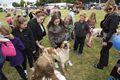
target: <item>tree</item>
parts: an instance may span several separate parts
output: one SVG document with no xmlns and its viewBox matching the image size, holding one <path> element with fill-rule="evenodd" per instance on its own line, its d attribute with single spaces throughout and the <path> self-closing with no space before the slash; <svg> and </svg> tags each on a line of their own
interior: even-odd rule
<svg viewBox="0 0 120 80">
<path fill-rule="evenodd" d="M 29 5 L 31 3 L 28 1 L 27 0 L 26 5 Z"/>
<path fill-rule="evenodd" d="M 14 2 L 13 1 L 12 6 L 16 7 L 20 7 L 20 6 L 17 2 Z"/>
<path fill-rule="evenodd" d="M 20 6 L 23 7 L 24 7 L 25 1 L 23 0 L 20 1 Z"/>
</svg>

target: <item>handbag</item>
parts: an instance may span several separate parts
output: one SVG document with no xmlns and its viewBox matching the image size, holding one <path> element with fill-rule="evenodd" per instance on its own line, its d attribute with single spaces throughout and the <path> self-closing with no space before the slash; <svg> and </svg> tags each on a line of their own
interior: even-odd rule
<svg viewBox="0 0 120 80">
<path fill-rule="evenodd" d="M 108 42 L 112 42 L 115 36 L 116 37 L 117 36 L 117 32 L 113 34 L 112 35 Z M 106 38 L 108 33 L 103 32 L 103 36 L 105 40 Z"/>
</svg>

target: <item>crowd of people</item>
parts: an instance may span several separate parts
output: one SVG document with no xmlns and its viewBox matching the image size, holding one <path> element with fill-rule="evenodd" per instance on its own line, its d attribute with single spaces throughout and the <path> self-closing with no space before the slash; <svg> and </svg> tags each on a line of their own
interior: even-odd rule
<svg viewBox="0 0 120 80">
<path fill-rule="evenodd" d="M 22 15 L 17 15 L 15 9 L 13 12 L 14 18 L 11 18 L 11 14 L 10 13 L 6 13 L 6 14 L 8 25 L 5 25 L 0 22 L 0 54 L 1 58 L 0 69 L 0 80 L 8 80 L 2 71 L 2 68 L 6 60 L 10 62 L 10 66 L 15 68 L 19 74 L 20 75 L 19 79 L 28 80 L 27 65 L 27 58 L 31 70 L 33 71 L 33 75 L 31 80 L 52 80 L 66 80 L 64 76 L 58 71 L 54 70 L 53 66 L 53 62 L 50 56 L 43 56 L 39 57 L 39 52 L 42 53 L 42 50 L 45 48 L 43 44 L 42 46 L 42 41 L 44 37 L 48 32 L 48 38 L 52 47 L 55 48 L 58 54 L 60 50 L 60 46 L 64 40 L 67 41 L 71 41 L 71 37 L 74 41 L 74 44 L 72 53 L 75 53 L 79 46 L 79 50 L 78 55 L 79 56 L 83 53 L 84 47 L 84 43 L 91 48 L 92 47 L 90 43 L 93 37 L 93 30 L 96 26 L 97 21 L 96 18 L 96 13 L 93 12 L 86 20 L 86 13 L 80 13 L 79 19 L 80 20 L 75 21 L 75 15 L 79 14 L 79 10 L 70 10 L 69 15 L 68 13 L 65 17 L 63 21 L 61 18 L 61 13 L 58 9 L 50 11 L 49 7 L 48 7 L 45 12 L 40 6 L 39 9 L 34 13 L 32 8 L 28 14 L 28 10 L 26 7 L 26 10 L 22 9 L 21 14 Z M 103 30 L 103 41 L 102 48 L 100 52 L 100 58 L 99 63 L 92 65 L 96 68 L 101 69 L 108 66 L 109 58 L 109 51 L 112 46 L 112 41 L 115 36 L 117 36 L 116 30 L 118 27 L 119 21 L 119 17 L 118 10 L 116 4 L 114 0 L 108 0 L 106 3 L 104 10 L 107 14 L 105 16 L 104 20 L 102 20 L 100 25 Z M 50 16 L 50 20 L 49 18 L 47 25 L 47 31 L 45 28 L 43 24 L 47 16 Z M 57 61 L 56 59 L 54 63 L 55 67 L 55 68 L 59 68 Z M 116 79 L 119 80 L 120 78 L 115 76 L 115 79 L 114 77 L 113 77 L 108 80 L 112 80 Z M 119 64 L 116 66 L 118 67 L 118 71 L 116 71 L 119 76 L 120 72 Z M 72 67 L 72 64 L 70 60 L 68 60 L 68 64 Z M 26 16 L 29 15 L 30 19 L 31 20 L 27 21 Z M 34 60 L 35 62 L 35 67 L 33 64 Z M 22 63 L 22 67 L 20 66 Z"/>
</svg>

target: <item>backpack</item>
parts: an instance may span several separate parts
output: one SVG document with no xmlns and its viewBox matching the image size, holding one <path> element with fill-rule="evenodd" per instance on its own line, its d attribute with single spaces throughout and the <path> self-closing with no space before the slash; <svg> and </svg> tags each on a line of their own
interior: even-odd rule
<svg viewBox="0 0 120 80">
<path fill-rule="evenodd" d="M 0 72 L 2 72 L 2 70 L 1 69 L 4 63 L 4 59 L 5 59 L 2 53 L 1 48 L 1 44 L 0 47 Z"/>
</svg>

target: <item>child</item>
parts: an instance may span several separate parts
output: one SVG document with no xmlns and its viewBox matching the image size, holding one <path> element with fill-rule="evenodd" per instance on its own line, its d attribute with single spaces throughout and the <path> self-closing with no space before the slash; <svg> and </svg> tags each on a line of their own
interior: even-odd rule
<svg viewBox="0 0 120 80">
<path fill-rule="evenodd" d="M 15 56 L 16 54 L 16 53 L 15 49 L 13 45 L 10 41 L 11 40 L 5 39 L 0 37 L 0 80 L 8 80 L 5 76 L 2 71 L 3 64 L 5 63 L 6 56 Z M 4 41 L 6 44 L 5 46 L 3 43 Z"/>
<path fill-rule="evenodd" d="M 57 51 L 58 53 L 60 49 L 60 47 L 62 43 L 65 39 L 65 33 L 64 26 L 63 22 L 58 14 L 54 14 L 51 19 L 51 20 L 48 24 L 47 26 L 48 30 L 48 37 L 52 47 L 56 49 Z M 55 60 L 55 67 L 58 68 L 59 68 L 58 63 L 57 65 L 57 60 Z"/>
<path fill-rule="evenodd" d="M 23 52 L 24 60 L 22 64 L 23 68 L 25 73 L 27 74 L 26 65 L 27 60 L 26 57 L 27 55 L 30 67 L 31 70 L 34 71 L 33 62 L 32 58 L 33 54 L 37 51 L 34 50 L 36 50 L 35 46 L 35 42 L 33 34 L 30 28 L 28 27 L 27 26 L 27 19 L 20 15 L 19 15 L 15 16 L 15 18 L 13 20 L 13 24 L 14 28 L 12 32 L 15 37 L 19 37 L 20 39 L 23 43 L 25 47 L 24 51 Z"/>
<path fill-rule="evenodd" d="M 12 29 L 13 29 L 12 25 L 12 21 L 11 14 L 9 12 L 6 17 L 7 17 L 7 20 L 8 24 L 11 28 Z"/>
<path fill-rule="evenodd" d="M 54 71 L 53 64 L 52 60 L 50 56 L 44 55 L 45 56 L 41 56 L 40 59 L 39 57 L 35 64 L 35 71 L 34 69 L 32 80 L 66 80 L 64 76 L 62 75 L 61 74 L 61 73 L 55 70 Z"/>
<path fill-rule="evenodd" d="M 67 15 L 64 20 L 65 29 L 66 35 L 65 39 L 67 42 L 70 37 L 73 30 L 73 23 L 71 15 Z"/>
<path fill-rule="evenodd" d="M 64 23 L 66 35 L 65 39 L 67 42 L 69 38 L 70 39 L 71 34 L 73 30 L 73 23 L 71 15 L 67 15 L 64 19 Z M 70 60 L 68 60 L 68 63 L 71 67 L 72 65 L 72 64 Z"/>
<path fill-rule="evenodd" d="M 26 76 L 25 78 L 25 74 L 23 70 L 20 65 L 20 63 L 21 65 L 24 60 L 22 50 L 26 49 L 25 48 L 23 44 L 19 38 L 15 37 L 10 33 L 12 33 L 12 29 L 8 26 L 6 25 L 2 25 L 0 28 L 0 30 L 1 34 L 5 36 L 5 38 L 6 38 L 10 39 L 14 46 L 16 50 L 16 56 L 12 57 L 8 57 L 10 64 L 10 66 L 17 68 L 16 69 L 20 75 L 21 76 L 20 78 L 21 80 L 21 77 L 25 80 L 28 80 L 26 79 L 27 75 Z"/>
<path fill-rule="evenodd" d="M 76 37 L 75 35 L 74 49 L 72 52 L 73 54 L 77 49 L 79 44 L 80 44 L 78 56 L 80 56 L 82 54 L 84 45 L 85 37 L 86 35 L 89 31 L 89 26 L 85 20 L 86 16 L 85 13 L 81 13 L 80 16 L 80 20 L 76 22 L 75 27 L 75 33 Z"/>
<path fill-rule="evenodd" d="M 119 51 L 117 63 L 116 63 L 111 72 L 110 75 L 112 76 L 114 76 L 108 79 L 109 80 L 120 80 L 120 51 Z"/>
<path fill-rule="evenodd" d="M 87 20 L 87 22 L 89 26 L 90 30 L 88 34 L 87 33 L 86 42 L 88 41 L 89 38 L 89 42 L 85 44 L 88 45 L 91 49 L 91 44 L 90 44 L 93 37 L 93 30 L 96 26 L 96 15 L 93 11 L 93 14 L 92 12 L 90 16 Z"/>
</svg>

